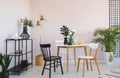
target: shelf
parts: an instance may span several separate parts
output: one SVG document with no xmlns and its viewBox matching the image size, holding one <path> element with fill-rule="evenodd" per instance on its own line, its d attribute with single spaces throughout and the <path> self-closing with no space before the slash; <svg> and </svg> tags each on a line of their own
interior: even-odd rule
<svg viewBox="0 0 120 78">
<path fill-rule="evenodd" d="M 20 65 L 17 65 L 9 69 L 10 72 L 13 73 L 11 72 L 17 73 L 21 72 L 26 69 L 27 69 L 28 66 L 32 65 L 32 63 L 28 63 L 28 65 L 24 67 L 22 67 L 20 63 Z"/>
<path fill-rule="evenodd" d="M 13 38 L 14 39 L 10 38 L 12 39 L 5 39 L 8 40 L 33 40 L 31 39 L 21 39 L 15 38 L 17 39 Z"/>
<path fill-rule="evenodd" d="M 22 52 L 18 53 L 10 53 L 7 55 L 12 56 L 18 56 L 22 55 Z"/>
<path fill-rule="evenodd" d="M 21 53 L 17 52 L 19 53 L 10 53 L 6 55 L 13 56 L 19 56 L 31 53 L 33 51 L 30 51 L 26 53 L 24 52 L 25 53 L 19 52 Z"/>
<path fill-rule="evenodd" d="M 31 39 L 6 39 L 6 54 L 13 57 L 14 59 L 14 66 L 8 70 L 11 72 L 17 73 L 19 76 L 20 74 L 25 68 L 27 71 L 27 68 L 30 64 L 32 68 L 33 66 L 33 40 Z M 13 51 L 14 49 L 13 53 L 10 53 L 9 46 L 7 46 L 11 43 L 13 45 L 14 45 Z M 28 61 L 28 57 L 31 58 L 31 62 L 29 64 Z M 29 50 L 28 51 L 28 45 L 32 47 L 29 47 L 31 49 Z M 10 42 L 11 40 L 12 42 L 13 43 Z M 30 44 L 31 45 L 28 44 L 29 42 Z M 27 62 L 25 62 L 26 59 Z M 28 55 L 29 54 L 31 55 Z"/>
</svg>

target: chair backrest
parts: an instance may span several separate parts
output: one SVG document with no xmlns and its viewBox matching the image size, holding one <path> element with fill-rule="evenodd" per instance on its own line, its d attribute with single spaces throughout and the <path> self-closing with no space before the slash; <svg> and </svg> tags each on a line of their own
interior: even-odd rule
<svg viewBox="0 0 120 78">
<path fill-rule="evenodd" d="M 51 60 L 51 54 L 50 49 L 51 45 L 49 44 L 40 44 L 41 51 L 43 56 L 44 60 L 50 58 Z"/>
<path fill-rule="evenodd" d="M 92 51 L 95 50 L 94 56 L 96 59 L 98 52 L 98 48 L 99 44 L 97 43 L 89 43 L 88 45 L 90 49 L 90 51 L 89 55 L 91 56 L 92 55 Z"/>
</svg>

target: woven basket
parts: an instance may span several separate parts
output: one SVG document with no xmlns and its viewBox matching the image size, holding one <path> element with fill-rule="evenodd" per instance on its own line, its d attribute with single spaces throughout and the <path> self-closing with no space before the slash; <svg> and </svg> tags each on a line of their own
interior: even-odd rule
<svg viewBox="0 0 120 78">
<path fill-rule="evenodd" d="M 39 66 L 43 66 L 44 64 L 43 56 L 41 55 L 37 55 L 36 58 L 36 65 Z"/>
</svg>

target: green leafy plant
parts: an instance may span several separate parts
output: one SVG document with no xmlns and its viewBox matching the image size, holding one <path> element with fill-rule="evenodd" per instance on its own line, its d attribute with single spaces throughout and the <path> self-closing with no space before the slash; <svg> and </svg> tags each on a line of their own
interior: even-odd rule
<svg viewBox="0 0 120 78">
<path fill-rule="evenodd" d="M 22 22 L 24 27 L 25 26 L 33 27 L 33 24 L 32 20 L 28 20 L 27 18 L 22 19 L 21 17 L 21 22 Z"/>
<path fill-rule="evenodd" d="M 116 25 L 108 28 L 99 28 L 94 31 L 94 36 L 98 38 L 95 38 L 91 41 L 93 42 L 97 42 L 105 46 L 105 50 L 107 50 L 104 52 L 111 52 L 115 53 L 116 51 L 116 46 L 119 42 L 120 44 L 120 25 Z M 113 57 L 109 58 L 112 60 L 111 58 Z M 111 56 L 111 55 L 110 54 L 110 56 Z"/>
<path fill-rule="evenodd" d="M 11 58 L 7 55 L 2 55 L 1 53 L 0 58 L 2 68 L 2 72 L 7 72 L 9 66 L 12 58 Z"/>
</svg>

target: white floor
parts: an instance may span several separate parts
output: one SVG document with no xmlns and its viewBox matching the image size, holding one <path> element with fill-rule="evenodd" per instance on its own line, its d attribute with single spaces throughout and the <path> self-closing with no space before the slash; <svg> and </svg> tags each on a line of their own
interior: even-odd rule
<svg viewBox="0 0 120 78">
<path fill-rule="evenodd" d="M 80 67 L 81 67 L 79 70 L 79 72 L 76 72 L 76 66 L 74 64 L 70 64 L 69 67 L 69 71 L 70 72 L 66 73 L 66 68 L 65 67 L 67 66 L 63 65 L 64 73 L 62 76 L 61 71 L 58 66 L 58 68 L 57 69 L 55 73 L 52 69 L 52 74 L 51 78 L 83 78 L 81 70 L 82 72 L 82 63 Z M 10 78 L 49 78 L 48 75 L 48 70 L 45 70 L 44 74 L 45 75 L 41 76 L 42 68 L 42 66 L 33 66 L 33 68 L 29 68 L 27 71 L 23 71 L 19 76 L 17 75 L 10 75 Z M 100 69 L 101 73 L 101 75 L 99 76 L 96 69 L 95 65 L 93 65 L 93 71 L 88 70 L 90 71 L 85 70 L 85 77 L 84 78 L 94 78 L 98 78 L 102 75 L 103 75 L 108 72 L 112 69 L 119 67 L 118 66 L 118 65 L 104 64 L 99 64 Z"/>
</svg>

